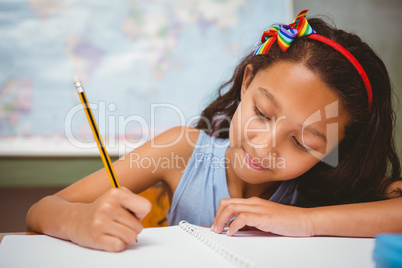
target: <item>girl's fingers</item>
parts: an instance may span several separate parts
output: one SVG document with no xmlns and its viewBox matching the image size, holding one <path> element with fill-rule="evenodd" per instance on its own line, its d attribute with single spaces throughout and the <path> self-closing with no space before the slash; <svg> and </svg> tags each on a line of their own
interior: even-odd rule
<svg viewBox="0 0 402 268">
<path fill-rule="evenodd" d="M 256 227 L 261 219 L 261 215 L 257 213 L 254 213 L 244 212 L 240 214 L 230 223 L 229 228 L 226 234 L 229 236 L 231 236 L 241 229 L 246 226 L 251 227 Z"/>
<path fill-rule="evenodd" d="M 110 216 L 116 222 L 125 226 L 138 234 L 142 231 L 143 227 L 143 226 L 139 219 L 129 211 L 125 209 L 115 209 Z"/>
<path fill-rule="evenodd" d="M 259 207 L 254 205 L 250 205 L 246 203 L 231 203 L 226 205 L 221 209 L 220 213 L 216 215 L 213 226 L 213 231 L 220 233 L 222 232 L 227 222 L 234 217 L 238 217 L 240 215 L 245 212 L 252 213 L 257 213 L 259 208 Z"/>
<path fill-rule="evenodd" d="M 236 198 L 222 199 L 217 210 L 216 216 L 219 216 L 222 211 L 229 205 L 236 204 L 240 204 L 259 205 L 262 200 L 262 199 L 255 197 L 250 198 L 246 199 L 242 198 Z M 266 200 L 264 200 L 262 201 L 268 202 L 270 202 Z"/>
<path fill-rule="evenodd" d="M 126 247 L 127 244 L 121 239 L 115 236 L 113 236 L 105 234 L 105 235 L 100 236 L 99 239 L 98 243 L 95 245 L 90 245 L 91 248 L 93 248 L 108 251 L 116 252 L 123 251 Z"/>
<path fill-rule="evenodd" d="M 125 225 L 121 224 L 117 222 L 114 222 L 108 230 L 105 230 L 105 235 L 107 235 L 115 237 L 119 239 L 124 242 L 124 247 L 127 245 L 131 244 L 136 242 L 138 233 L 131 228 L 130 228 Z"/>
<path fill-rule="evenodd" d="M 235 202 L 225 201 L 221 203 L 222 207 L 219 210 L 219 215 L 216 216 L 212 230 L 218 233 L 222 232 L 227 222 L 234 217 L 236 217 L 229 225 L 227 235 L 232 235 L 245 226 L 256 227 L 256 228 L 265 232 L 270 232 L 281 235 L 298 236 L 310 236 L 313 234 L 311 221 L 305 209 L 279 204 L 258 198 L 251 198 L 242 203 L 237 200 Z"/>
<path fill-rule="evenodd" d="M 124 187 L 121 187 L 119 192 L 119 199 L 121 203 L 121 205 L 130 211 L 140 220 L 142 220 L 150 211 L 152 207 L 152 205 L 150 201 L 145 198 L 135 194 L 128 189 Z"/>
<path fill-rule="evenodd" d="M 224 210 L 225 210 L 227 206 L 235 204 L 245 204 L 247 203 L 247 199 L 235 198 L 231 198 L 227 199 L 223 199 L 221 200 L 218 208 L 216 214 L 215 219 L 220 217 L 220 216 Z M 214 220 L 214 224 L 215 226 L 215 222 Z"/>
<path fill-rule="evenodd" d="M 140 196 L 133 193 L 128 189 L 124 187 L 112 190 L 110 194 L 112 199 L 117 202 L 118 206 L 112 209 L 107 213 L 109 218 L 113 221 L 112 227 L 104 232 L 110 235 L 115 236 L 121 239 L 127 244 L 131 244 L 137 240 L 137 236 L 142 230 L 144 225 L 139 221 L 147 215 L 151 208 L 151 203 L 146 199 Z"/>
<path fill-rule="evenodd" d="M 86 206 L 89 213 L 83 214 L 89 216 L 85 219 L 88 224 L 83 224 L 84 228 L 79 232 L 84 232 L 84 236 L 88 239 L 76 239 L 76 243 L 91 247 L 111 251 L 119 251 L 124 249 L 126 245 L 134 243 L 137 239 L 137 235 L 142 231 L 143 227 L 140 221 L 149 211 L 151 206 L 149 201 L 142 197 L 136 195 L 126 188 L 119 189 L 111 189 L 101 197 L 91 204 Z"/>
<path fill-rule="evenodd" d="M 273 208 L 274 203 L 255 197 L 245 199 L 223 199 L 220 204 L 218 208 L 216 216 L 213 223 L 212 230 L 218 233 L 222 232 L 227 222 L 234 217 L 237 218 L 229 224 L 232 226 L 233 222 L 236 224 L 232 227 L 231 231 L 235 230 L 237 232 L 241 228 L 247 225 L 255 227 L 256 222 L 252 222 L 248 223 L 248 218 L 252 215 L 261 215 L 268 214 Z M 254 221 L 255 217 L 253 216 L 252 218 Z M 236 219 L 240 216 L 240 219 Z"/>
</svg>

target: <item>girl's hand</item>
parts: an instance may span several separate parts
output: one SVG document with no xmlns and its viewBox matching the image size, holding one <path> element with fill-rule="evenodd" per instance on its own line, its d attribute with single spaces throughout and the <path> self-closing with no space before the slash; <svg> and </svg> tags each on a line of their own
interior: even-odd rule
<svg viewBox="0 0 402 268">
<path fill-rule="evenodd" d="M 111 189 L 91 203 L 83 203 L 77 204 L 79 209 L 74 212 L 72 222 L 67 228 L 71 241 L 85 247 L 110 251 L 123 251 L 127 245 L 134 243 L 137 239 L 137 235 L 142 231 L 143 227 L 141 221 L 149 212 L 151 208 L 151 203 L 146 199 L 133 193 L 125 187 L 118 189 Z"/>
<path fill-rule="evenodd" d="M 253 227 L 266 232 L 270 232 L 281 235 L 292 236 L 312 236 L 313 235 L 312 225 L 307 213 L 308 209 L 284 205 L 255 197 L 247 199 L 234 198 L 228 199 L 224 199 L 220 202 L 214 222 L 210 230 L 220 234 L 228 221 L 235 217 L 236 217 L 230 224 L 226 235 L 233 235 L 239 230 L 244 227 Z"/>
</svg>

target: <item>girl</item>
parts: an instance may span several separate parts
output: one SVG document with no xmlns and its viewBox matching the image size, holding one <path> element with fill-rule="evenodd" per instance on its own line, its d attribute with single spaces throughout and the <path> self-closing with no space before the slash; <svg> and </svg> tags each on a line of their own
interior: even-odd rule
<svg viewBox="0 0 402 268">
<path fill-rule="evenodd" d="M 204 110 L 196 128 L 178 127 L 166 131 L 113 164 L 122 189 L 111 189 L 105 169 L 96 172 L 55 194 L 44 198 L 32 206 L 27 215 L 28 229 L 69 240 L 83 246 L 117 252 L 135 241 L 142 228 L 140 221 L 150 210 L 150 203 L 136 194 L 161 181 L 167 186 L 171 204 L 167 217 L 170 226 L 184 219 L 194 224 L 211 226 L 212 230 L 219 233 L 231 219 L 228 235 L 232 235 L 242 227 L 252 226 L 264 231 L 295 236 L 331 235 L 340 236 L 374 236 L 381 232 L 402 232 L 402 208 L 400 166 L 393 144 L 394 113 L 391 106 L 391 88 L 387 72 L 382 62 L 369 47 L 356 36 L 333 28 L 317 17 L 307 21 L 303 10 L 292 24 L 274 27 L 264 33 L 261 46 L 244 58 L 229 81 L 221 86 L 219 97 Z M 138 159 L 146 159 L 155 166 L 142 168 Z M 156 164 L 167 159 L 173 160 L 168 166 Z"/>
</svg>

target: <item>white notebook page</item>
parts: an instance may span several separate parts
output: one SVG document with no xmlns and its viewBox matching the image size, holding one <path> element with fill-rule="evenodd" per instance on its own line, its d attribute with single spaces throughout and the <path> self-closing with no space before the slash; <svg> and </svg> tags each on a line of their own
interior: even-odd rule
<svg viewBox="0 0 402 268">
<path fill-rule="evenodd" d="M 69 242 L 43 235 L 35 235 L 31 236 L 15 235 L 5 236 L 0 246 L 0 267 L 151 267 L 237 267 L 233 263 L 228 261 L 219 254 L 226 254 L 218 251 L 210 244 L 206 245 L 184 231 L 178 226 L 157 228 L 146 228 L 139 236 L 139 242 L 130 246 L 123 252 L 115 253 L 94 250 L 81 247 Z M 211 241 L 217 241 L 222 244 L 231 252 L 235 252 L 242 261 L 247 260 L 245 267 L 354 267 L 362 267 L 369 268 L 375 266 L 371 257 L 374 246 L 374 239 L 338 238 L 321 237 L 305 238 L 297 238 L 283 237 L 256 231 L 248 231 L 240 232 L 234 237 L 228 237 L 224 234 L 215 234 L 207 228 L 197 227 L 197 232 L 204 234 Z"/>
</svg>

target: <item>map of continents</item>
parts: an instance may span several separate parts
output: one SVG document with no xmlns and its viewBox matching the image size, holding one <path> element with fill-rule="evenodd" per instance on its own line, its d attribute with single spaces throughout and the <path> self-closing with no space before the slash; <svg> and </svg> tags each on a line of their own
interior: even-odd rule
<svg viewBox="0 0 402 268">
<path fill-rule="evenodd" d="M 66 126 L 70 126 L 77 139 L 88 140 L 92 135 L 83 113 L 69 114 L 79 101 L 72 87 L 72 77 L 78 75 L 84 83 L 89 99 L 100 107 L 100 101 L 113 105 L 113 109 L 106 108 L 107 116 L 102 117 L 141 115 L 150 126 L 150 104 L 165 102 L 179 108 L 181 114 L 188 118 L 199 114 L 219 84 L 229 77 L 239 58 L 256 45 L 263 29 L 273 23 L 286 21 L 288 14 L 288 1 L 238 0 L 127 0 L 116 3 L 104 0 L 77 1 L 73 0 L 23 0 L 0 2 L 0 31 L 2 35 L 0 42 L 0 143 L 8 142 L 12 139 L 39 137 L 65 139 Z M 126 124 L 123 128 L 108 122 L 100 122 L 104 127 L 103 135 L 126 135 L 138 132 L 138 124 Z M 182 122 L 170 112 L 161 111 L 155 127 L 163 129 Z M 95 118 L 101 119 L 100 110 L 95 109 Z M 72 122 L 66 122 L 66 118 L 70 118 Z"/>
</svg>

